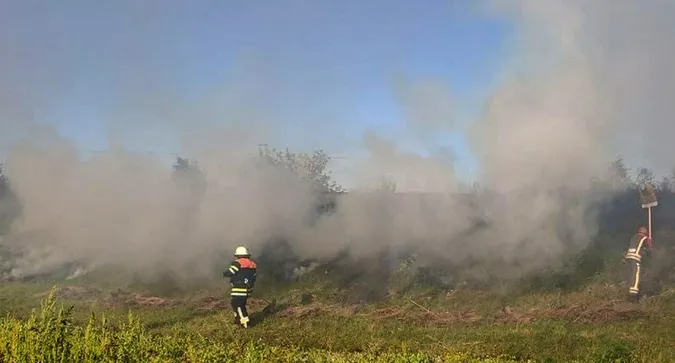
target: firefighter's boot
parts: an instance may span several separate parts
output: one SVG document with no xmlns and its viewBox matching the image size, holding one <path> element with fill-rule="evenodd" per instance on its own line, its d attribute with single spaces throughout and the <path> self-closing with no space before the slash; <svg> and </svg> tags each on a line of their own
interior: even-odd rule
<svg viewBox="0 0 675 363">
<path fill-rule="evenodd" d="M 239 321 L 244 328 L 248 328 L 249 317 L 244 315 L 240 306 L 237 309 L 240 317 Z"/>
</svg>

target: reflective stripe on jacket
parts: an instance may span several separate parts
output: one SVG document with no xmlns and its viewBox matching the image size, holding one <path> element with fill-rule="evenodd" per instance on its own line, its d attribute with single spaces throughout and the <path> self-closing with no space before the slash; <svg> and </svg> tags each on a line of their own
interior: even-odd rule
<svg viewBox="0 0 675 363">
<path fill-rule="evenodd" d="M 631 259 L 641 263 L 642 251 L 646 240 L 649 246 L 648 236 L 640 234 L 634 235 L 629 244 L 629 247 L 624 257 L 627 259 Z"/>
<path fill-rule="evenodd" d="M 227 270 L 223 273 L 225 277 L 229 277 L 232 288 L 231 291 L 231 296 L 250 296 L 256 281 L 257 273 L 257 266 L 255 262 L 249 258 L 242 257 L 244 258 L 239 258 L 231 263 Z"/>
</svg>

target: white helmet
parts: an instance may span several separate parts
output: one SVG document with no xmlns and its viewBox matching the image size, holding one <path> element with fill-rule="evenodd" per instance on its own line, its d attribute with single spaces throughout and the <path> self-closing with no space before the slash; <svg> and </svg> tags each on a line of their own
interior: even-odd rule
<svg viewBox="0 0 675 363">
<path fill-rule="evenodd" d="M 234 256 L 248 256 L 250 255 L 246 247 L 240 246 L 238 247 L 237 247 L 234 253 Z"/>
</svg>

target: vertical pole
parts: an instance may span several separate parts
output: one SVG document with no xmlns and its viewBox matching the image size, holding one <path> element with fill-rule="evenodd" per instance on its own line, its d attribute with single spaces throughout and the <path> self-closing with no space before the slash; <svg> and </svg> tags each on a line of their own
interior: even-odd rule
<svg viewBox="0 0 675 363">
<path fill-rule="evenodd" d="M 649 235 L 650 239 L 652 236 L 652 220 L 651 207 L 649 207 L 648 210 L 648 219 Z"/>
</svg>

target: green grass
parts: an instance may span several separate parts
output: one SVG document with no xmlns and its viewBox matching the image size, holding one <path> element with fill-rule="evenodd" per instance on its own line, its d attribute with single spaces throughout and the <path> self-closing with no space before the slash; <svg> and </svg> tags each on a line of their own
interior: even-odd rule
<svg viewBox="0 0 675 363">
<path fill-rule="evenodd" d="M 474 359 L 448 349 L 443 355 L 433 355 L 401 346 L 392 352 L 370 347 L 365 350 L 355 349 L 348 340 L 341 341 L 343 346 L 332 346 L 330 350 L 291 343 L 295 337 L 286 337 L 287 344 L 276 344 L 253 338 L 260 330 L 252 334 L 248 331 L 221 328 L 219 336 L 208 337 L 197 328 L 204 322 L 192 322 L 189 326 L 181 327 L 174 326 L 170 332 L 152 332 L 143 327 L 138 318 L 130 312 L 125 321 L 114 324 L 103 315 L 97 316 L 92 313 L 85 324 L 78 326 L 73 319 L 72 312 L 73 306 L 66 308 L 58 306 L 53 291 L 44 301 L 39 312 L 33 312 L 24 320 L 10 316 L 0 320 L 0 337 L 4 343 L 0 345 L 0 359 L 4 362 L 215 362 L 235 361 L 240 362 L 425 362 L 446 361 L 506 362 L 510 361 L 503 357 L 488 359 Z M 316 320 L 317 325 L 305 327 L 315 332 L 317 328 L 329 329 L 338 327 L 339 322 L 334 320 Z M 223 316 L 219 314 L 213 322 L 225 325 L 225 321 L 219 321 Z M 305 329 L 296 330 L 298 334 L 308 333 Z M 347 325 L 341 329 L 360 328 Z M 322 336 L 326 338 L 328 330 L 323 330 Z M 331 341 L 325 339 L 324 344 L 332 345 Z"/>
<path fill-rule="evenodd" d="M 5 317 L 0 322 L 0 359 L 4 362 L 126 362 L 213 362 L 217 361 L 274 362 L 503 362 L 518 361 L 553 362 L 675 362 L 675 307 L 673 295 L 666 292 L 659 297 L 634 305 L 621 302 L 623 290 L 598 284 L 577 292 L 553 292 L 514 296 L 474 291 L 457 291 L 433 294 L 421 291 L 393 296 L 381 303 L 353 305 L 335 302 L 335 292 L 307 286 L 276 292 L 278 307 L 265 316 L 258 314 L 266 304 L 253 298 L 251 308 L 258 323 L 246 331 L 232 324 L 232 316 L 225 299 L 219 308 L 202 310 L 199 300 L 181 300 L 169 306 L 135 306 L 105 302 L 110 291 L 90 292 L 83 289 L 73 296 L 62 297 L 47 284 L 6 283 L 0 286 L 0 310 Z M 313 300 L 303 299 L 302 294 L 313 293 Z"/>
</svg>

